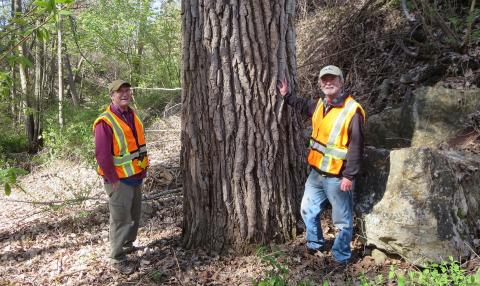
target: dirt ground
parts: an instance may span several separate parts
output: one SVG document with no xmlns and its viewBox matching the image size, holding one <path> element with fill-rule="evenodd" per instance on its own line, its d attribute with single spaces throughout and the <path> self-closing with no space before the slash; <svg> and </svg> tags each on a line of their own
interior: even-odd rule
<svg viewBox="0 0 480 286">
<path fill-rule="evenodd" d="M 0 285 L 250 285 L 263 278 L 273 269 L 271 264 L 262 262 L 262 256 L 257 254 L 241 255 L 231 252 L 221 254 L 201 249 L 185 250 L 181 245 L 182 204 L 181 183 L 179 176 L 179 157 L 180 147 L 179 118 L 173 117 L 157 123 L 149 129 L 149 152 L 152 159 L 152 166 L 144 187 L 143 216 L 136 245 L 141 249 L 129 257 L 139 265 L 138 271 L 129 276 L 124 276 L 111 269 L 108 264 L 108 214 L 107 197 L 103 189 L 103 183 L 92 167 L 75 162 L 56 161 L 37 168 L 20 181 L 27 194 L 15 189 L 11 196 L 1 195 L 0 221 Z M 356 235 L 352 244 L 354 251 L 354 260 L 345 271 L 333 271 L 325 266 L 331 255 L 327 252 L 325 257 L 309 255 L 304 251 L 304 236 L 300 235 L 297 239 L 286 244 L 270 246 L 270 250 L 282 254 L 274 260 L 288 268 L 287 278 L 293 286 L 301 281 L 316 285 L 327 279 L 331 285 L 358 285 L 361 274 L 370 277 L 388 273 L 391 265 L 406 270 L 413 267 L 397 258 L 388 258 L 378 266 L 370 255 L 370 250 L 362 245 L 360 237 Z M 335 231 L 326 212 L 322 221 L 325 237 L 332 243 Z M 74 200 L 86 199 L 81 204 Z"/>
</svg>

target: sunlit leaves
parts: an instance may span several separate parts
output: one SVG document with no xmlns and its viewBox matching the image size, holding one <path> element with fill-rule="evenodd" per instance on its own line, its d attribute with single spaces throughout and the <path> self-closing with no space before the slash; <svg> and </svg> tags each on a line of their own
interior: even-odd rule
<svg viewBox="0 0 480 286">
<path fill-rule="evenodd" d="M 9 56 L 8 55 L 7 60 L 10 65 L 18 64 L 22 65 L 26 67 L 32 67 L 33 65 L 33 64 L 30 60 L 30 59 L 24 56 L 21 56 L 15 55 L 13 56 Z"/>
<path fill-rule="evenodd" d="M 0 169 L 0 184 L 4 184 L 4 190 L 6 195 L 10 195 L 11 193 L 11 189 L 12 185 L 16 185 L 18 176 L 28 174 L 26 173 L 28 172 L 23 169 L 17 168 L 9 168 L 5 169 Z"/>
<path fill-rule="evenodd" d="M 178 3 L 163 3 L 154 7 L 153 2 L 149 0 L 129 1 L 100 1 L 89 9 L 80 14 L 76 19 L 78 26 L 78 43 L 84 52 L 95 56 L 97 63 L 105 67 L 105 72 L 110 72 L 124 78 L 131 78 L 137 86 L 145 86 L 176 87 L 180 85 L 181 31 L 180 8 Z M 96 71 L 104 73 L 97 66 Z M 140 71 L 134 68 L 140 66 Z M 142 50 L 141 54 L 137 51 Z"/>
<path fill-rule="evenodd" d="M 44 28 L 40 28 L 36 30 L 36 35 L 38 39 L 44 41 L 48 41 L 50 38 L 50 32 L 46 29 Z"/>
<path fill-rule="evenodd" d="M 0 71 L 0 100 L 2 100 L 2 101 L 8 97 L 10 89 L 13 83 L 11 76 L 9 72 L 6 72 Z"/>
</svg>

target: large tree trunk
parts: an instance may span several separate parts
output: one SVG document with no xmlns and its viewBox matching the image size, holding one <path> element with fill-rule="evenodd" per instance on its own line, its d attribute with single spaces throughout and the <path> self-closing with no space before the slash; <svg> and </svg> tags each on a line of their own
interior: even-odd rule
<svg viewBox="0 0 480 286">
<path fill-rule="evenodd" d="M 253 0 L 221 1 L 183 0 L 182 5 L 183 36 L 182 149 L 182 166 L 184 181 L 184 207 L 183 240 L 186 247 L 202 246 L 220 250 L 232 245 L 238 249 L 244 249 L 249 243 L 282 242 L 295 237 L 300 199 L 306 173 L 304 161 L 305 145 L 300 126 L 300 120 L 286 108 L 276 92 L 277 81 L 286 77 L 293 88 L 296 68 L 294 18 L 295 0 L 286 0 L 277 2 Z"/>
</svg>

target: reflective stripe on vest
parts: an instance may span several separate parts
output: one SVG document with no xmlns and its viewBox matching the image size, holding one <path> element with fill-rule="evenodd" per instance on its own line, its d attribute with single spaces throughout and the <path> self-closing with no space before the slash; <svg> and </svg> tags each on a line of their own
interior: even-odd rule
<svg viewBox="0 0 480 286">
<path fill-rule="evenodd" d="M 350 100 L 343 109 L 339 116 L 338 116 L 332 129 L 330 133 L 329 138 L 327 145 L 328 146 L 332 145 L 335 143 L 335 139 L 337 138 L 341 131 L 342 126 L 348 114 L 353 111 L 356 107 L 356 102 L 352 100 Z"/>
<path fill-rule="evenodd" d="M 140 154 L 145 153 L 147 150 L 145 146 L 141 146 L 138 151 L 133 152 L 133 153 L 122 156 L 114 156 L 114 165 L 116 166 L 120 166 L 129 162 L 136 158 L 140 158 Z"/>
<path fill-rule="evenodd" d="M 345 150 L 329 147 L 324 146 L 318 142 L 312 140 L 311 148 L 316 150 L 322 153 L 326 156 L 330 156 L 335 158 L 337 159 L 344 160 L 346 159 L 347 151 Z"/>
<path fill-rule="evenodd" d="M 344 123 L 347 116 L 352 110 L 354 108 L 356 108 L 356 102 L 352 100 L 345 104 L 345 106 L 340 114 L 337 118 L 330 133 L 327 145 L 327 147 L 334 151 L 343 152 L 346 154 L 343 158 L 337 158 L 342 160 L 346 160 L 347 150 L 336 148 L 332 145 L 335 143 L 335 139 L 337 138 L 341 131 L 342 126 Z M 324 156 L 321 165 L 319 169 L 324 172 L 330 172 L 330 166 L 332 159 L 331 153 L 324 153 Z"/>
</svg>

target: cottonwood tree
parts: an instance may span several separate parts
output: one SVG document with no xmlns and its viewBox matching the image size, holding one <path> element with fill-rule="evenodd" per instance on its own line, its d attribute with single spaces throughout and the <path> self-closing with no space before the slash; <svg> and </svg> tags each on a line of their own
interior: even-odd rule
<svg viewBox="0 0 480 286">
<path fill-rule="evenodd" d="M 250 243 L 279 242 L 293 238 L 296 234 L 296 224 L 299 211 L 299 201 L 305 178 L 305 141 L 301 135 L 300 120 L 283 103 L 276 90 L 277 81 L 286 77 L 294 87 L 296 66 L 295 55 L 295 35 L 294 24 L 295 0 L 273 1 L 247 0 L 216 1 L 183 0 L 182 6 L 183 47 L 182 142 L 181 158 L 184 182 L 184 207 L 183 240 L 186 247 L 202 246 L 220 250 L 228 246 L 244 250 Z"/>
</svg>

